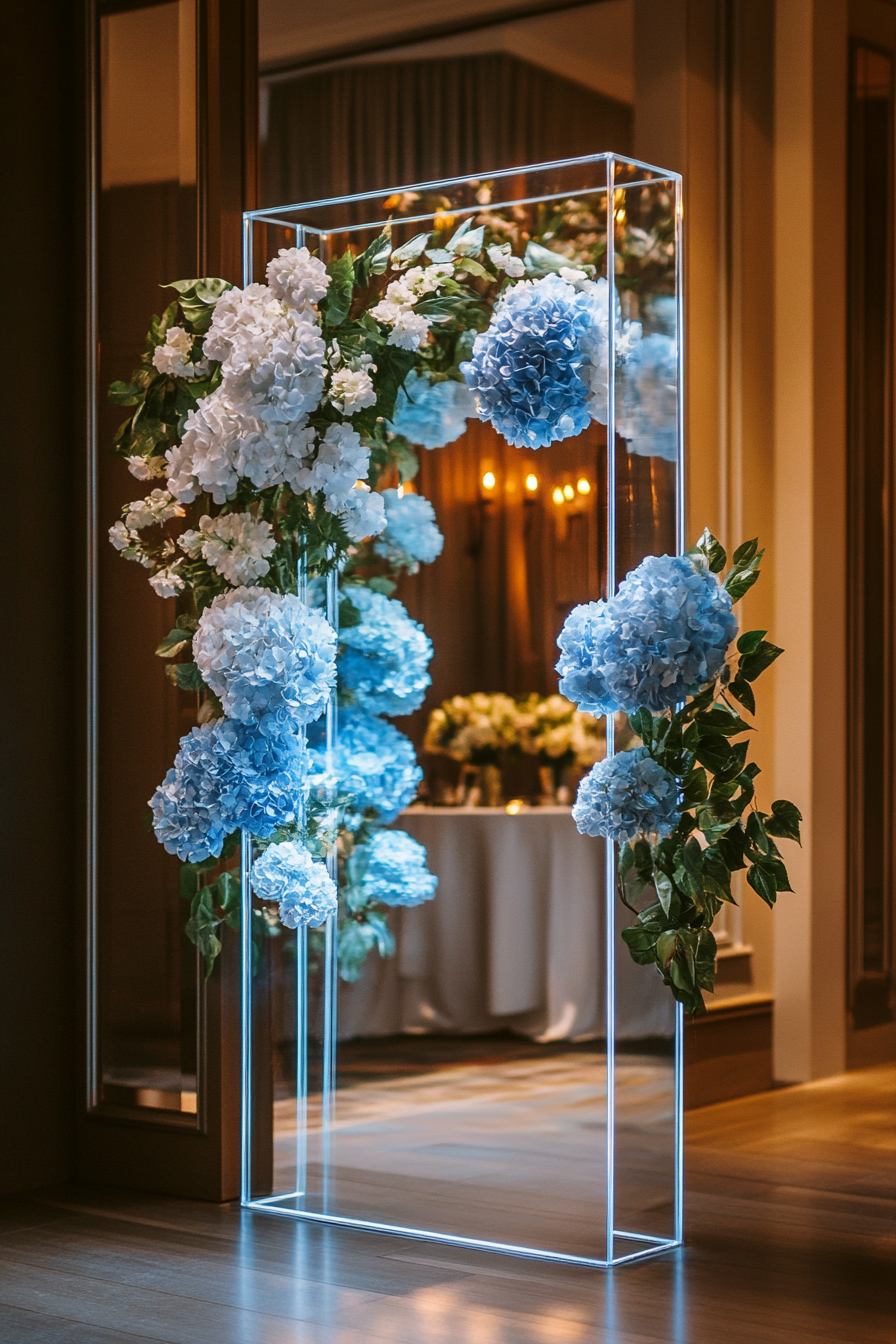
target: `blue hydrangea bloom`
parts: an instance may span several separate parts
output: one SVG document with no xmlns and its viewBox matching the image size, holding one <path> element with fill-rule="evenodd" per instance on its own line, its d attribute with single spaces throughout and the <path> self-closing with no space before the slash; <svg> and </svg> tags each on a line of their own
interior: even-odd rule
<svg viewBox="0 0 896 1344">
<path fill-rule="evenodd" d="M 199 726 L 183 737 L 175 762 L 150 802 L 156 836 L 169 853 L 175 853 L 183 861 L 197 861 L 220 854 L 226 835 L 243 828 L 258 838 L 267 838 L 279 827 L 299 819 L 308 758 L 288 719 L 274 715 L 248 725 L 224 718 Z"/>
<path fill-rule="evenodd" d="M 680 818 L 676 778 L 651 758 L 644 746 L 615 755 L 597 763 L 581 782 L 572 814 L 580 833 L 621 842 L 630 841 L 638 835 L 654 832 L 661 836 L 672 833 Z"/>
<path fill-rule="evenodd" d="M 361 612 L 361 624 L 340 631 L 340 647 L 337 662 L 339 687 L 352 692 L 355 704 L 368 713 L 393 716 L 409 714 L 421 706 L 431 678 L 427 669 L 433 652 L 431 643 L 420 624 L 411 618 L 401 603 L 365 587 L 352 587 L 346 591 L 352 603 Z"/>
<path fill-rule="evenodd" d="M 465 384 L 452 380 L 430 383 L 428 378 L 412 370 L 406 377 L 403 388 L 399 390 L 393 418 L 388 427 L 395 433 L 403 435 L 411 442 L 429 449 L 436 449 L 455 441 L 465 432 L 467 419 L 476 416 L 476 399 Z"/>
<path fill-rule="evenodd" d="M 194 657 L 205 682 L 220 696 L 227 717 L 246 722 L 282 707 L 289 711 L 298 725 L 317 719 L 325 710 L 336 676 L 335 661 L 336 635 L 322 614 L 290 594 L 281 594 L 259 587 L 240 587 L 217 598 L 203 611 L 193 642 Z"/>
<path fill-rule="evenodd" d="M 655 331 L 636 344 L 629 358 L 621 365 L 617 379 L 616 429 L 618 434 L 628 441 L 628 453 L 675 461 L 677 456 L 678 434 L 678 376 L 676 339 Z"/>
<path fill-rule="evenodd" d="M 415 797 L 423 772 L 417 762 L 413 744 L 392 723 L 352 710 L 340 713 L 338 745 L 334 754 L 333 768 L 337 778 L 339 791 L 351 795 L 353 800 L 346 819 L 350 829 L 357 829 L 368 809 L 375 809 L 380 820 L 385 823 L 392 822 Z M 325 748 L 320 743 L 312 749 L 320 769 L 325 758 Z"/>
<path fill-rule="evenodd" d="M 582 710 L 596 715 L 622 710 L 631 713 L 645 707 L 655 713 L 674 706 L 712 682 L 724 669 L 726 652 L 738 629 L 729 595 L 700 560 L 685 556 L 648 557 L 624 579 L 614 597 L 573 608 L 557 641 L 562 653 L 556 666 L 561 678 L 558 689 Z"/>
<path fill-rule="evenodd" d="M 552 274 L 536 281 L 523 281 L 506 291 L 496 307 L 489 328 L 475 337 L 472 359 L 460 366 L 469 387 L 477 393 L 480 419 L 490 421 L 511 446 L 538 448 L 580 433 L 590 424 L 589 388 L 578 374 L 586 360 L 579 343 L 594 322 L 591 301 L 558 275 Z"/>
<path fill-rule="evenodd" d="M 433 506 L 425 497 L 411 493 L 400 495 L 396 489 L 387 489 L 383 494 L 387 522 L 385 530 L 374 542 L 374 550 L 397 568 L 404 568 L 409 573 L 417 573 L 421 563 L 431 563 L 441 554 L 445 540 L 437 524 Z"/>
<path fill-rule="evenodd" d="M 361 871 L 360 888 L 366 900 L 394 906 L 413 906 L 434 898 L 439 879 L 426 868 L 426 848 L 406 833 L 392 830 L 381 830 L 376 832 L 368 842 L 356 850 L 352 867 Z"/>
<path fill-rule="evenodd" d="M 279 918 L 284 927 L 295 928 L 305 925 L 321 925 L 337 911 L 337 890 L 324 862 L 313 858 L 304 846 L 292 840 L 269 846 L 252 865 L 252 886 L 256 896 L 263 901 L 276 901 L 279 905 Z"/>
</svg>

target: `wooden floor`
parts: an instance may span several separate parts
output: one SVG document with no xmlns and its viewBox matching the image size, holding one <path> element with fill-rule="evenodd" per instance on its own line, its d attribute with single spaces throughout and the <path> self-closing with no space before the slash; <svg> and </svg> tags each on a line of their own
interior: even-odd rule
<svg viewBox="0 0 896 1344">
<path fill-rule="evenodd" d="M 606 1274 L 406 1240 L 303 1225 L 237 1210 L 112 1191 L 65 1188 L 0 1203 L 0 1339 L 5 1344 L 97 1344 L 140 1340 L 193 1344 L 543 1344 L 580 1341 L 620 1344 L 883 1344 L 896 1342 L 896 1068 L 879 1068 L 689 1113 L 687 1248 L 681 1253 Z"/>
</svg>

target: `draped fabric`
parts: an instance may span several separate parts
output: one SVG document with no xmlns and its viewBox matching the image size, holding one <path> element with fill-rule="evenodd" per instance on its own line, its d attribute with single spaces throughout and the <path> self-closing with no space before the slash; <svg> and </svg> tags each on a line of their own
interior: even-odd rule
<svg viewBox="0 0 896 1344">
<path fill-rule="evenodd" d="M 497 53 L 431 60 L 355 65 L 272 82 L 269 86 L 268 124 L 262 147 L 262 203 L 268 205 L 293 203 L 612 150 L 623 154 L 631 152 L 632 110 L 628 105 L 507 54 Z"/>
</svg>

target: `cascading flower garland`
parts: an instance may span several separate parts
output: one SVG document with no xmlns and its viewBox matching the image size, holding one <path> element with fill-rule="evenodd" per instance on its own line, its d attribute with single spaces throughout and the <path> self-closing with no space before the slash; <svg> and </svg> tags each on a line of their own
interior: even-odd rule
<svg viewBox="0 0 896 1344">
<path fill-rule="evenodd" d="M 766 631 L 748 631 L 737 638 L 737 659 L 733 666 L 728 649 L 738 632 L 731 606 L 755 583 L 762 554 L 755 539 L 738 547 L 724 583 L 717 578 L 728 562 L 725 550 L 707 531 L 693 550 L 683 557 L 648 557 L 625 579 L 612 599 L 573 609 L 559 638 L 561 686 L 582 708 L 602 713 L 627 710 L 631 729 L 643 744 L 598 763 L 581 782 L 573 814 L 580 832 L 619 842 L 619 895 L 638 918 L 622 935 L 636 963 L 655 966 L 675 997 L 692 1013 L 704 1009 L 703 992 L 714 989 L 716 945 L 711 926 L 723 902 L 733 902 L 731 874 L 745 869 L 747 883 L 771 907 L 778 892 L 792 889 L 775 839 L 800 839 L 800 812 L 792 802 L 776 799 L 766 813 L 755 802 L 755 782 L 760 767 L 747 762 L 749 725 L 734 704 L 755 713 L 752 684 L 783 651 L 764 639 Z"/>
<path fill-rule="evenodd" d="M 433 561 L 443 546 L 431 506 L 419 496 L 377 486 L 411 479 L 418 468 L 414 444 L 435 449 L 455 440 L 472 414 L 493 419 L 515 442 L 548 444 L 606 415 L 608 305 L 606 280 L 594 278 L 602 258 L 585 206 L 568 200 L 557 213 L 545 206 L 536 237 L 521 237 L 512 217 L 485 209 L 455 227 L 449 219 L 393 250 L 389 226 L 358 256 L 350 250 L 326 264 L 303 247 L 284 249 L 266 267 L 266 281 L 238 289 L 217 278 L 173 283 L 177 299 L 150 326 L 144 359 L 130 382 L 113 384 L 109 399 L 130 409 L 113 445 L 148 495 L 127 504 L 108 535 L 121 555 L 145 568 L 155 593 L 178 604 L 175 625 L 157 650 L 174 685 L 198 696 L 198 726 L 184 737 L 174 765 L 152 800 L 155 833 L 184 863 L 180 889 L 192 901 L 188 929 L 210 969 L 220 947 L 219 929 L 239 923 L 238 881 L 230 868 L 241 828 L 261 842 L 255 890 L 288 928 L 326 918 L 333 904 L 319 861 L 337 845 L 343 866 L 358 852 L 389 852 L 393 883 L 357 883 L 339 903 L 341 969 L 351 979 L 372 945 L 387 954 L 391 938 L 381 906 L 396 904 L 402 862 L 408 893 L 435 886 L 415 850 L 378 837 L 413 796 L 420 773 L 409 741 L 378 716 L 408 713 L 423 700 L 432 648 L 424 632 L 391 597 L 394 575 Z M 660 290 L 669 283 L 670 246 L 660 225 L 654 235 L 629 229 L 617 250 L 625 265 L 655 265 Z M 299 572 L 310 582 L 336 568 L 344 575 L 339 636 L 300 594 Z M 343 732 L 334 760 L 304 742 L 333 692 L 335 676 Z M 616 312 L 617 363 L 629 357 L 641 330 Z M 276 932 L 277 920 L 268 908 L 254 912 L 255 935 Z M 507 356 L 514 372 L 502 382 L 497 365 Z"/>
</svg>

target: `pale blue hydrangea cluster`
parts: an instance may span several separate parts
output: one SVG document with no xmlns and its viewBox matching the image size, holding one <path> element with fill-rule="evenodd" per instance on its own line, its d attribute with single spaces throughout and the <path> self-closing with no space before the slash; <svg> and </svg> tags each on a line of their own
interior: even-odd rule
<svg viewBox="0 0 896 1344">
<path fill-rule="evenodd" d="M 420 707 L 431 680 L 428 670 L 433 651 L 431 642 L 420 624 L 411 618 L 401 603 L 365 587 L 359 586 L 350 588 L 349 597 L 362 616 L 360 624 L 341 631 L 338 667 L 340 687 L 351 692 L 355 703 L 367 713 L 393 716 L 409 714 Z"/>
<path fill-rule="evenodd" d="M 455 441 L 465 432 L 467 419 L 475 416 L 477 412 L 475 395 L 464 384 L 450 379 L 434 383 L 412 370 L 405 378 L 404 386 L 399 390 L 393 418 L 388 427 L 394 433 L 403 435 L 411 442 L 429 449 L 436 449 Z"/>
<path fill-rule="evenodd" d="M 616 596 L 573 608 L 557 641 L 562 653 L 557 665 L 560 693 L 575 702 L 581 710 L 597 715 L 622 710 L 631 713 L 643 707 L 657 713 L 674 706 L 712 682 L 724 669 L 726 652 L 738 629 L 729 595 L 701 561 L 687 556 L 666 556 L 647 558 L 621 582 Z"/>
<path fill-rule="evenodd" d="M 616 428 L 619 435 L 626 440 L 629 453 L 641 456 L 655 457 L 676 461 L 678 442 L 678 374 L 677 341 L 658 331 L 645 337 L 635 346 L 629 359 L 621 366 L 617 380 Z"/>
<path fill-rule="evenodd" d="M 356 829 L 368 811 L 375 808 L 379 821 L 389 824 L 414 798 L 424 773 L 417 762 L 413 744 L 393 725 L 381 719 L 349 709 L 340 715 L 339 741 L 334 754 L 333 766 L 340 791 L 352 796 L 351 811 L 346 821 L 350 829 Z M 321 743 L 312 749 L 320 769 L 326 756 Z"/>
<path fill-rule="evenodd" d="M 194 862 L 220 854 L 226 835 L 243 828 L 259 838 L 268 838 L 278 827 L 298 820 L 306 772 L 306 756 L 289 720 L 275 714 L 249 725 L 222 718 L 195 728 L 183 738 L 175 762 L 150 802 L 156 836 L 166 849 L 184 861 Z"/>
<path fill-rule="evenodd" d="M 385 530 L 374 542 L 374 551 L 388 560 L 395 568 L 404 569 L 409 573 L 417 573 L 421 563 L 431 563 L 442 553 L 444 538 L 436 522 L 435 512 L 430 501 L 420 495 L 389 489 L 382 493 L 387 522 Z"/>
<path fill-rule="evenodd" d="M 676 778 L 650 757 L 644 746 L 599 761 L 581 781 L 572 814 L 580 833 L 624 843 L 642 834 L 655 833 L 661 836 L 670 834 L 681 819 Z"/>
<path fill-rule="evenodd" d="M 588 297 L 555 273 L 535 281 L 522 281 L 506 292 L 497 305 L 488 329 L 476 336 L 471 360 L 460 365 L 468 386 L 477 394 L 480 419 L 490 421 L 511 446 L 538 448 L 580 433 L 590 424 L 589 388 L 579 375 L 586 358 L 579 346 L 595 320 Z"/>
<path fill-rule="evenodd" d="M 286 709 L 298 725 L 317 719 L 325 710 L 336 676 L 336 635 L 322 614 L 290 594 L 280 594 L 258 587 L 241 587 L 215 599 L 203 612 L 193 642 L 194 656 L 205 683 L 220 697 L 226 715 L 244 723 L 275 710 Z"/>
<path fill-rule="evenodd" d="M 434 897 L 439 879 L 427 869 L 426 862 L 427 854 L 424 846 L 403 831 L 379 830 L 355 852 L 358 860 L 357 868 L 361 870 L 360 888 L 366 901 L 374 901 L 393 906 L 415 906 Z"/>
<path fill-rule="evenodd" d="M 287 928 L 322 924 L 337 911 L 337 890 L 324 862 L 314 859 L 303 845 L 293 841 L 286 841 L 269 846 L 252 866 L 252 886 L 256 896 L 263 901 L 278 901 L 280 922 Z"/>
</svg>

